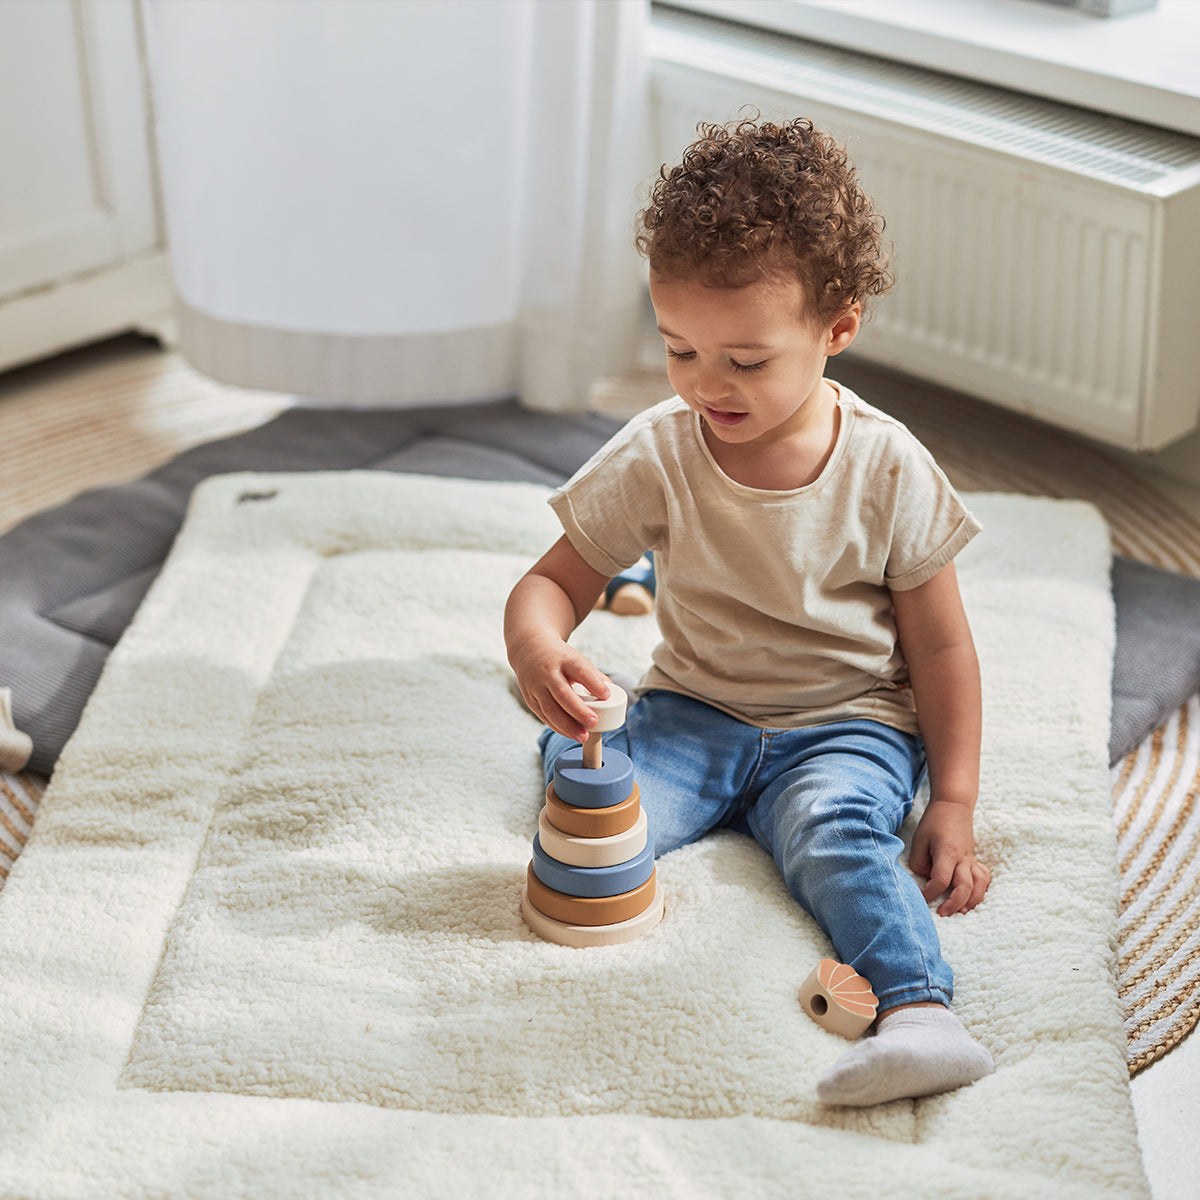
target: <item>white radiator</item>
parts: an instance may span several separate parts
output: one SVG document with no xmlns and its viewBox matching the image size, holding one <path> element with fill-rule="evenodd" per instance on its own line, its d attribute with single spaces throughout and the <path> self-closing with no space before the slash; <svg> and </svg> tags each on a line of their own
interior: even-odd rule
<svg viewBox="0 0 1200 1200">
<path fill-rule="evenodd" d="M 655 5 L 652 27 L 653 82 L 658 161 L 674 162 L 701 120 L 727 122 L 749 104 L 774 117 L 804 115 L 848 145 L 864 186 L 887 220 L 899 284 L 877 307 L 854 345 L 858 355 L 1129 449 L 1155 450 L 1200 426 L 1200 140 L 912 67 Z"/>
</svg>

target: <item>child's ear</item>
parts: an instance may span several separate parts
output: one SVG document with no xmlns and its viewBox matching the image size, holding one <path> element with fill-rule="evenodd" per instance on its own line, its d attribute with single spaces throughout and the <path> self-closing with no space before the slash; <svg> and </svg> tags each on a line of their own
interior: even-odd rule
<svg viewBox="0 0 1200 1200">
<path fill-rule="evenodd" d="M 861 305 L 856 301 L 840 314 L 830 328 L 826 352 L 830 356 L 838 354 L 847 348 L 855 339 L 861 323 Z"/>
</svg>

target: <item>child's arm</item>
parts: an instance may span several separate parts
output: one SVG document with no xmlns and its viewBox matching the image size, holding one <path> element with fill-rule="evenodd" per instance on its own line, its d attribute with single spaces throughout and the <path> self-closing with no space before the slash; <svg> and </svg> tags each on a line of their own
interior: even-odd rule
<svg viewBox="0 0 1200 1200">
<path fill-rule="evenodd" d="M 582 743 L 597 718 L 594 711 L 585 704 L 570 686 L 577 681 L 600 700 L 609 697 L 608 679 L 566 641 L 572 632 L 594 606 L 609 579 L 591 568 L 564 536 L 517 582 L 506 604 L 504 628 L 508 657 L 529 710 L 553 729 Z"/>
<path fill-rule="evenodd" d="M 938 911 L 940 916 L 969 911 L 980 902 L 990 883 L 990 871 L 975 855 L 973 814 L 978 792 L 981 725 L 981 694 L 978 662 L 958 586 L 953 562 L 917 588 L 892 593 L 900 646 L 908 667 L 921 733 L 925 743 L 930 783 L 930 801 L 914 835 L 910 858 L 911 869 L 930 880 L 922 890 L 927 901 L 948 892 Z"/>
</svg>

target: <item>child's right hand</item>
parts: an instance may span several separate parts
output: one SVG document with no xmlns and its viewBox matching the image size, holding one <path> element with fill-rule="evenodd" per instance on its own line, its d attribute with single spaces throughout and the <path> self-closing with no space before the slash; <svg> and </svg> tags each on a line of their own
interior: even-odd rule
<svg viewBox="0 0 1200 1200">
<path fill-rule="evenodd" d="M 516 583 L 505 609 L 505 637 L 509 659 L 527 707 L 556 732 L 583 743 L 598 718 L 571 686 L 577 682 L 600 700 L 610 697 L 608 679 L 565 640 L 592 609 L 609 579 L 591 568 L 564 536 Z"/>
<path fill-rule="evenodd" d="M 512 648 L 509 659 L 525 702 L 532 713 L 557 732 L 582 743 L 598 719 L 594 710 L 585 703 L 572 685 L 577 683 L 597 698 L 606 700 L 610 694 L 609 680 L 590 661 L 566 642 L 550 633 Z"/>
</svg>

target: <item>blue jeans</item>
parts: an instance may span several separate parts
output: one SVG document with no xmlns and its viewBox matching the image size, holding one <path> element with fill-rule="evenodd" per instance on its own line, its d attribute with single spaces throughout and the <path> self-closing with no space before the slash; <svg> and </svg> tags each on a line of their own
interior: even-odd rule
<svg viewBox="0 0 1200 1200">
<path fill-rule="evenodd" d="M 727 827 L 751 834 L 773 857 L 792 896 L 813 916 L 832 942 L 836 956 L 867 978 L 880 1002 L 880 1011 L 916 1001 L 950 1002 L 954 975 L 942 956 L 934 919 L 912 875 L 898 862 L 904 846 L 897 833 L 909 810 L 926 765 L 921 738 L 866 719 L 795 730 L 762 730 L 695 700 L 665 691 L 651 691 L 631 706 L 625 725 L 603 738 L 632 758 L 657 857 L 696 840 L 715 828 Z M 539 739 L 548 783 L 557 754 L 578 744 L 546 728 Z"/>
</svg>

